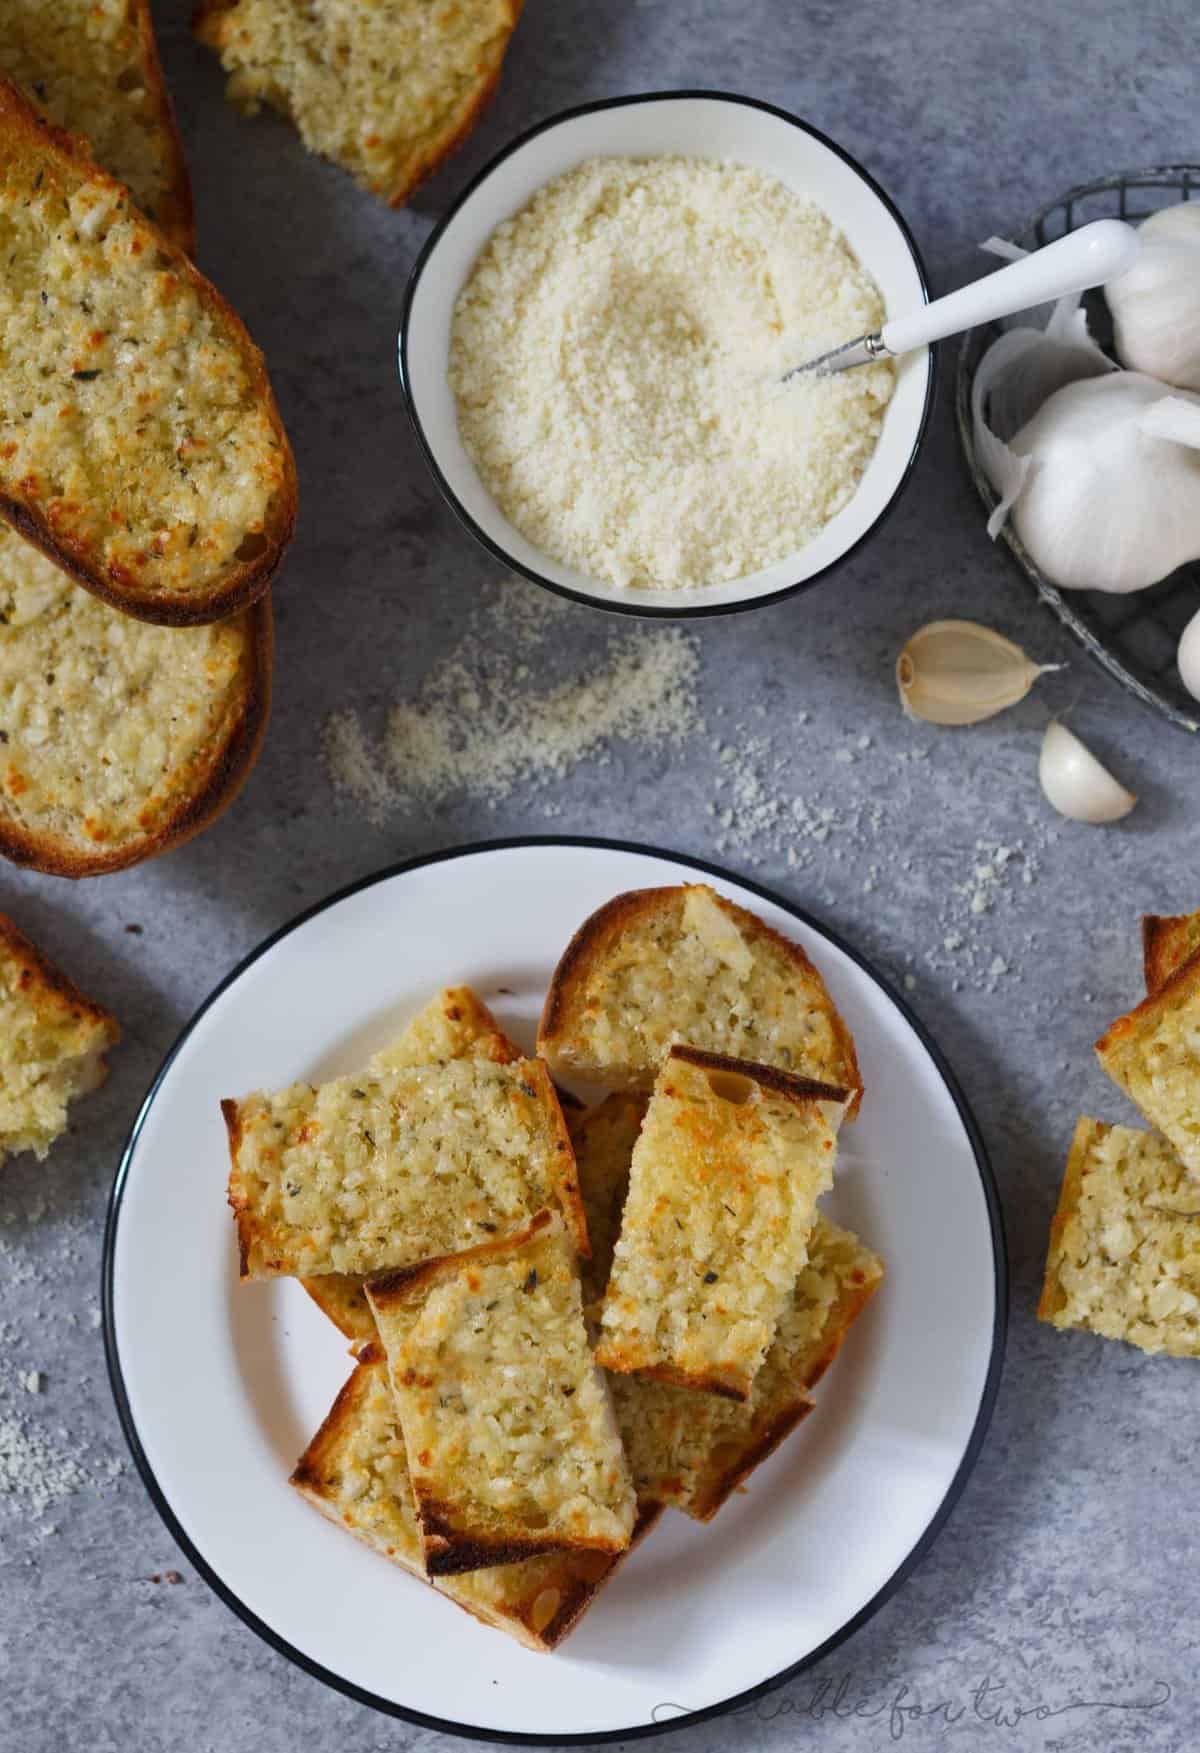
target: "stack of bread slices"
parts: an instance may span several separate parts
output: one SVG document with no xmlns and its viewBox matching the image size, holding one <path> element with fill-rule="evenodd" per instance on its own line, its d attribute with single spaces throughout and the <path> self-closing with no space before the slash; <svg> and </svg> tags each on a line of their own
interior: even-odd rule
<svg viewBox="0 0 1200 1753">
<path fill-rule="evenodd" d="M 1051 1235 L 1039 1316 L 1056 1327 L 1081 1329 L 1130 1343 L 1148 1352 L 1200 1358 L 1200 912 L 1142 919 L 1146 1000 L 1112 1024 L 1096 1046 L 1102 1067 L 1156 1130 L 1107 1124 L 1085 1116 L 1077 1122 Z"/>
<path fill-rule="evenodd" d="M 705 1522 L 813 1408 L 813 1390 L 883 1277 L 879 1257 L 817 1208 L 832 1178 L 838 1128 L 862 1096 L 852 1039 L 803 950 L 703 884 L 622 894 L 587 920 L 562 957 L 545 1004 L 536 1058 L 524 1058 L 469 988 L 446 989 L 356 1075 L 223 1103 L 231 1154 L 230 1186 L 244 1279 L 293 1275 L 351 1342 L 357 1365 L 293 1473 L 292 1484 L 323 1513 L 487 1623 L 542 1651 L 557 1646 L 625 1555 L 669 1506 Z M 608 1090 L 589 1107 L 564 1092 L 567 1079 Z"/>
<path fill-rule="evenodd" d="M 6 255 L 0 302 L 0 850 L 16 862 L 72 877 L 119 869 L 163 850 L 204 826 L 231 799 L 253 762 L 265 726 L 271 682 L 272 630 L 268 591 L 294 529 L 297 496 L 294 464 L 260 354 L 234 312 L 190 261 L 193 238 L 188 175 L 157 56 L 147 0 L 6 0 L 0 11 L 0 223 Z"/>
</svg>

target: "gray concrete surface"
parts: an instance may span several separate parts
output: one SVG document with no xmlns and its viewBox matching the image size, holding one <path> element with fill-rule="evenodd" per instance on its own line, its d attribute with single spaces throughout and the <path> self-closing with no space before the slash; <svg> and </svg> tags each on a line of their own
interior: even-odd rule
<svg viewBox="0 0 1200 1753">
<path fill-rule="evenodd" d="M 901 982 L 954 1063 L 986 1131 L 1003 1195 L 1013 1266 L 1012 1337 L 994 1424 L 980 1464 L 939 1543 L 899 1595 L 825 1666 L 743 1716 L 679 1731 L 678 1753 L 743 1743 L 770 1753 L 793 1747 L 1190 1748 L 1200 1726 L 1195 1647 L 1200 1609 L 1194 1367 L 1038 1328 L 1033 1312 L 1048 1220 L 1075 1113 L 1123 1114 L 1089 1056 L 1092 1039 L 1139 992 L 1137 913 L 1196 905 L 1200 751 L 1088 667 L 985 538 L 951 430 L 948 371 L 918 475 L 887 531 L 813 597 L 695 629 L 706 732 L 657 753 L 619 746 L 548 787 L 520 787 L 496 809 L 470 796 L 372 824 L 334 796 L 318 747 L 327 714 L 350 703 L 371 727 L 455 647 L 495 591 L 497 572 L 441 505 L 408 433 L 391 360 L 404 277 L 429 227 L 484 160 L 530 121 L 579 100 L 657 86 L 719 85 L 781 103 L 835 135 L 884 183 L 910 220 L 939 290 L 977 271 L 974 243 L 1074 180 L 1196 151 L 1194 9 L 1178 0 L 1121 8 L 1097 3 L 823 4 L 529 0 L 497 101 L 466 150 L 399 215 L 370 202 L 267 117 L 248 125 L 223 102 L 219 73 L 166 0 L 156 8 L 195 177 L 203 263 L 264 345 L 299 460 L 303 501 L 301 530 L 278 590 L 277 704 L 264 756 L 242 797 L 210 834 L 177 854 L 126 875 L 81 885 L 0 871 L 0 901 L 126 1023 L 112 1079 L 44 1167 L 20 1158 L 0 1173 L 0 1419 L 80 1467 L 75 1490 L 39 1510 L 23 1496 L 0 1497 L 0 1748 L 280 1753 L 293 1747 L 432 1748 L 437 1739 L 329 1693 L 255 1639 L 177 1553 L 124 1454 L 96 1324 L 104 1204 L 124 1136 L 161 1055 L 210 987 L 267 932 L 332 889 L 400 857 L 481 837 L 547 830 L 618 834 L 717 857 L 720 739 L 840 814 L 826 839 L 745 829 L 724 860 L 819 911 Z M 1067 669 L 1015 712 L 967 734 L 916 731 L 899 717 L 889 679 L 896 648 L 919 622 L 944 614 L 981 617 Z M 1036 743 L 1048 711 L 1075 703 L 1075 721 L 1142 795 L 1127 824 L 1100 833 L 1051 820 L 1036 785 Z M 637 629 L 571 606 L 539 659 L 555 674 L 578 674 Z M 976 875 L 1000 847 L 1013 854 L 995 881 Z M 745 752 L 766 721 L 773 748 Z M 40 1395 L 21 1386 L 28 1370 L 45 1372 Z"/>
</svg>

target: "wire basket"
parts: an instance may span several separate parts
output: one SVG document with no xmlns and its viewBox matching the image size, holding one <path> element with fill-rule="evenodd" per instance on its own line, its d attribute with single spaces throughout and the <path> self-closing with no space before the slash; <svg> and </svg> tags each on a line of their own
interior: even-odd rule
<svg viewBox="0 0 1200 1753">
<path fill-rule="evenodd" d="M 1131 594 L 1077 591 L 1062 593 L 1043 577 L 1007 522 L 1000 535 L 1037 593 L 1092 657 L 1132 693 L 1184 730 L 1200 732 L 1200 706 L 1182 685 L 1175 658 L 1180 634 L 1200 605 L 1200 563 L 1188 563 L 1157 585 Z M 1122 174 L 1074 188 L 1036 211 L 1013 241 L 1026 248 L 1038 248 L 1097 218 L 1138 221 L 1160 208 L 1200 196 L 1200 164 L 1172 164 Z M 961 445 L 974 484 L 989 514 L 998 499 L 975 454 L 970 400 L 976 369 L 985 351 L 1003 330 L 997 323 L 967 331 L 960 346 L 956 388 L 956 414 Z M 1112 323 L 1101 291 L 1083 297 L 1092 336 L 1108 353 L 1113 353 Z"/>
</svg>

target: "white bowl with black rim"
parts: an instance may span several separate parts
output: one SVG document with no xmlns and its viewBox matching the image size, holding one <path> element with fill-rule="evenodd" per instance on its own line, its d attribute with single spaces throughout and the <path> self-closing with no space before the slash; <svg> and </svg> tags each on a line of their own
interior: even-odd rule
<svg viewBox="0 0 1200 1753">
<path fill-rule="evenodd" d="M 896 385 L 875 451 L 851 500 L 809 544 L 768 567 L 732 581 L 693 588 L 663 590 L 623 587 L 591 577 L 547 555 L 516 530 L 492 499 L 461 442 L 448 366 L 454 306 L 480 252 L 498 225 L 521 210 L 543 185 L 592 157 L 682 154 L 737 161 L 768 173 L 824 210 L 877 283 L 889 314 L 910 310 L 928 299 L 923 264 L 909 228 L 888 195 L 844 149 L 797 117 L 755 100 L 716 92 L 686 91 L 606 100 L 556 115 L 521 136 L 483 170 L 431 234 L 409 278 L 399 337 L 399 368 L 416 436 L 442 492 L 461 521 L 503 565 L 562 595 L 618 612 L 672 618 L 722 614 L 765 605 L 818 583 L 878 530 L 908 480 L 926 430 L 934 390 L 935 356 L 924 348 L 898 361 Z"/>
</svg>

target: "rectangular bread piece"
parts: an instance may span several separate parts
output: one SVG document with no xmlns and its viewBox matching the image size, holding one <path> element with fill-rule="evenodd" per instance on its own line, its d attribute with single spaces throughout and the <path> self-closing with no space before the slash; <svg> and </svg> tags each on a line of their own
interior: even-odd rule
<svg viewBox="0 0 1200 1753">
<path fill-rule="evenodd" d="M 761 1461 L 765 1460 L 813 1408 L 812 1392 L 883 1279 L 883 1262 L 854 1236 L 818 1212 L 809 1242 L 809 1258 L 784 1309 L 772 1346 L 746 1401 L 741 1403 L 633 1375 L 610 1374 L 609 1384 L 639 1502 L 648 1498 L 708 1521 Z M 631 1157 L 646 1108 L 645 1098 L 615 1094 L 569 1120 L 593 1253 L 583 1265 L 585 1300 L 597 1311 L 607 1283 L 629 1179 Z"/>
<path fill-rule="evenodd" d="M 1200 959 L 1200 955 L 1184 962 L 1151 997 L 1111 1025 L 1095 1047 L 1104 1070 L 1176 1149 L 1190 1173 L 1200 1178 Z"/>
<path fill-rule="evenodd" d="M 1147 993 L 1152 996 L 1159 992 L 1173 974 L 1200 949 L 1200 910 L 1189 914 L 1170 916 L 1145 915 L 1142 920 L 1143 956 Z"/>
<path fill-rule="evenodd" d="M 377 1349 L 365 1353 L 292 1475 L 291 1484 L 326 1517 L 488 1625 L 504 1632 L 534 1651 L 553 1651 L 575 1626 L 626 1555 L 595 1552 L 552 1553 L 458 1576 L 425 1577 L 421 1531 L 417 1520 L 401 1430 L 382 1352 Z M 631 1546 L 641 1539 L 662 1513 L 658 1505 L 641 1505 Z"/>
<path fill-rule="evenodd" d="M 698 1520 L 709 1521 L 759 1464 L 770 1456 L 814 1407 L 812 1393 L 840 1349 L 851 1328 L 881 1284 L 884 1263 L 852 1234 L 818 1213 L 809 1244 L 809 1258 L 784 1309 L 771 1347 L 746 1401 L 740 1403 L 632 1375 L 610 1376 L 614 1405 L 638 1496 L 678 1509 Z"/>
<path fill-rule="evenodd" d="M 610 1089 L 649 1092 L 670 1046 L 677 1041 L 826 1082 L 850 1092 L 849 1120 L 858 1112 L 862 1087 L 852 1034 L 834 1005 L 819 972 L 801 947 L 754 915 L 703 883 L 628 892 L 613 898 L 584 921 L 559 960 L 544 1005 L 537 1047 L 558 1077 L 580 1076 Z"/>
<path fill-rule="evenodd" d="M 128 614 L 169 625 L 208 624 L 248 606 L 268 589 L 294 531 L 297 503 L 296 469 L 261 356 L 235 313 L 183 253 L 137 209 L 128 190 L 90 159 L 82 142 L 43 123 L 11 82 L 0 75 L 0 220 L 6 270 L 0 281 L 0 331 L 4 338 L 4 396 L 0 406 L 0 515 L 81 585 Z"/>
<path fill-rule="evenodd" d="M 478 1057 L 503 1065 L 521 1059 L 520 1051 L 499 1027 L 489 1009 L 469 987 L 453 987 L 436 994 L 394 1041 L 377 1053 L 369 1063 L 372 1071 Z M 363 1275 L 328 1273 L 301 1280 L 305 1290 L 356 1349 L 376 1338 L 375 1322 L 363 1289 Z"/>
<path fill-rule="evenodd" d="M 837 1131 L 848 1099 L 845 1091 L 770 1068 L 676 1045 L 663 1065 L 633 1154 L 630 1186 L 603 1305 L 597 1358 L 605 1367 L 745 1400 L 773 1339 L 778 1321 L 805 1260 L 818 1197 L 831 1186 Z"/>
<path fill-rule="evenodd" d="M 1154 1134 L 1081 1117 L 1077 1123 L 1051 1232 L 1039 1318 L 1059 1328 L 1078 1328 L 1134 1345 L 1147 1352 L 1184 1357 L 1200 1357 L 1200 1192 L 1171 1147 Z"/>
<path fill-rule="evenodd" d="M 388 1066 L 314 1087 L 305 1084 L 222 1103 L 230 1144 L 229 1201 L 235 1213 L 243 1277 L 312 1276 L 328 1272 L 367 1274 L 454 1254 L 494 1235 L 513 1233 L 544 1207 L 560 1203 L 581 1252 L 587 1245 L 570 1141 L 551 1079 L 539 1060 L 503 1063 L 466 1057 L 417 1067 Z"/>
<path fill-rule="evenodd" d="M 46 119 L 88 139 L 94 158 L 131 191 L 140 209 L 181 248 L 192 254 L 194 242 L 190 185 L 185 161 L 157 51 L 149 0 L 5 0 L 0 9 L 0 70 L 13 80 Z"/>
<path fill-rule="evenodd" d="M 516 1236 L 453 1257 L 369 1281 L 366 1288 L 389 1364 L 429 1574 L 455 1574 L 553 1550 L 622 1552 L 629 1544 L 637 1508 L 606 1384 L 591 1356 L 573 1247 L 558 1215 L 547 1210 Z"/>
<path fill-rule="evenodd" d="M 36 948 L 8 917 L 0 913 L 0 1166 L 8 1155 L 30 1150 L 43 1160 L 55 1140 L 68 1128 L 68 1104 L 102 1084 L 108 1072 L 106 1053 L 120 1039 L 120 1027 L 112 1015 L 86 996 Z"/>
</svg>

